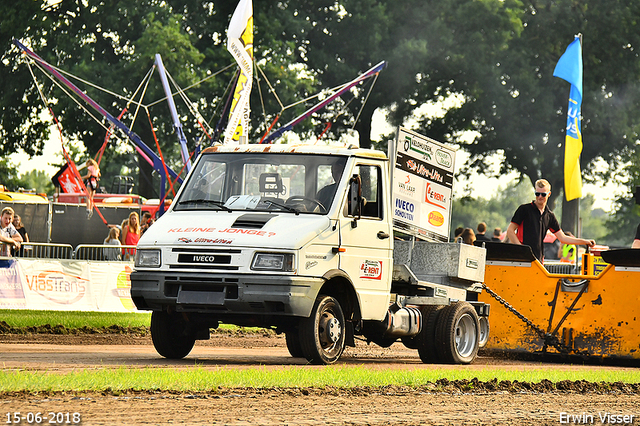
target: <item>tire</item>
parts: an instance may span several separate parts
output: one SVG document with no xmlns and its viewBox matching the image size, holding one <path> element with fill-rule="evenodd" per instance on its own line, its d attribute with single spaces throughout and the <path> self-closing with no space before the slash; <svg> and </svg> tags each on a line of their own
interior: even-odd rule
<svg viewBox="0 0 640 426">
<path fill-rule="evenodd" d="M 438 354 L 440 358 L 441 362 L 453 364 L 469 364 L 476 358 L 479 348 L 479 323 L 478 316 L 472 305 L 467 302 L 458 302 L 444 308 L 438 321 L 435 338 L 436 338 Z"/>
<path fill-rule="evenodd" d="M 422 330 L 417 337 L 417 347 L 420 358 L 422 362 L 428 364 L 440 362 L 436 346 L 436 325 L 444 306 L 436 305 L 421 306 L 421 311 L 423 318 Z"/>
<path fill-rule="evenodd" d="M 488 317 L 479 317 L 479 350 L 485 347 L 488 341 L 490 333 L 490 325 Z"/>
<path fill-rule="evenodd" d="M 151 323 L 150 327 L 152 340 L 154 346 L 156 350 L 161 356 L 171 359 L 181 359 L 188 355 L 193 348 L 195 343 L 195 335 L 188 332 L 186 322 L 180 315 L 165 312 L 153 311 L 151 318 Z"/>
<path fill-rule="evenodd" d="M 304 358 L 304 353 L 303 353 L 300 341 L 298 329 L 294 331 L 285 333 L 286 341 L 286 345 L 289 352 L 292 357 L 297 358 Z"/>
<path fill-rule="evenodd" d="M 299 330 L 299 335 L 301 347 L 304 356 L 310 363 L 317 364 L 330 364 L 334 363 L 339 359 L 345 348 L 345 320 L 343 312 L 339 302 L 335 298 L 324 295 L 319 295 L 316 300 L 309 318 L 305 318 L 300 321 Z"/>
</svg>

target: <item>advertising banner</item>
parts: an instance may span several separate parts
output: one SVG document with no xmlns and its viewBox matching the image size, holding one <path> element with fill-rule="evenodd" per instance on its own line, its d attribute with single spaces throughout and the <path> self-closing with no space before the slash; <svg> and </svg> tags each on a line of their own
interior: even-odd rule
<svg viewBox="0 0 640 426">
<path fill-rule="evenodd" d="M 430 241 L 448 241 L 449 236 L 455 157 L 455 150 L 431 139 L 399 126 L 395 145 L 390 145 L 391 151 L 388 157 L 393 161 L 392 176 L 392 206 L 394 227 L 400 231 Z"/>
<path fill-rule="evenodd" d="M 130 276 L 132 264 L 125 262 L 93 262 L 84 260 L 24 259 L 0 260 L 0 309 L 22 309 L 68 311 L 85 311 L 128 312 L 136 310 L 130 296 Z"/>
</svg>

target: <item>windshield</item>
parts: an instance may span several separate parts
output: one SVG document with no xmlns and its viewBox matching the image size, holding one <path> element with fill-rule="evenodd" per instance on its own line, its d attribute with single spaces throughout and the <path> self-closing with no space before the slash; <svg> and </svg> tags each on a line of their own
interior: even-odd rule
<svg viewBox="0 0 640 426">
<path fill-rule="evenodd" d="M 213 153 L 203 155 L 196 165 L 175 205 L 174 210 L 227 210 L 280 211 L 298 214 L 325 214 L 331 207 L 335 198 L 336 189 L 346 163 L 346 157 L 323 155 L 263 153 Z"/>
</svg>

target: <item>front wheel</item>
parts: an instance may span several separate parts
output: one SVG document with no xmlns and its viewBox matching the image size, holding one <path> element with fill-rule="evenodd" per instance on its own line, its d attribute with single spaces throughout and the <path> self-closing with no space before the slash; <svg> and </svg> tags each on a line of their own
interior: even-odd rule
<svg viewBox="0 0 640 426">
<path fill-rule="evenodd" d="M 186 322 L 179 314 L 171 314 L 164 312 L 154 311 L 152 314 L 150 328 L 153 345 L 158 353 L 165 358 L 174 359 L 181 359 L 188 355 L 193 348 L 195 343 L 195 334 L 188 331 Z"/>
<path fill-rule="evenodd" d="M 446 363 L 459 364 L 469 364 L 476 358 L 479 348 L 479 320 L 476 312 L 472 305 L 467 302 L 458 302 L 443 309 L 437 324 L 435 337 L 437 344 L 438 354 L 441 360 Z"/>
<path fill-rule="evenodd" d="M 334 363 L 339 359 L 345 348 L 345 318 L 340 304 L 335 298 L 324 295 L 319 295 L 316 300 L 310 316 L 301 320 L 299 328 L 299 333 L 301 348 L 306 359 L 310 362 L 316 364 L 330 364 Z"/>
</svg>

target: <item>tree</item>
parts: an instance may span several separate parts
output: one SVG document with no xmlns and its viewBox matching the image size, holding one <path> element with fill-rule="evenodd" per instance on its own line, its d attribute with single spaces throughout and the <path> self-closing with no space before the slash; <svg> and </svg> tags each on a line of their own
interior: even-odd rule
<svg viewBox="0 0 640 426">
<path fill-rule="evenodd" d="M 40 114 L 45 108 L 17 49 L 9 44 L 12 36 L 18 36 L 45 60 L 64 71 L 109 90 L 111 94 L 74 80 L 92 98 L 114 115 L 127 108 L 123 121 L 130 124 L 135 116 L 132 128 L 148 146 L 155 150 L 157 136 L 158 145 L 168 165 L 178 172 L 182 167 L 172 121 L 166 103 L 157 101 L 165 96 L 157 75 L 150 80 L 142 99 L 136 90 L 153 66 L 155 53 L 160 53 L 166 68 L 181 88 L 202 82 L 188 91 L 189 99 L 198 106 L 202 116 L 215 125 L 226 99 L 225 93 L 235 69 L 235 62 L 224 46 L 226 28 L 236 5 L 232 2 L 211 3 L 192 0 L 105 0 L 67 0 L 42 6 L 37 2 L 29 2 L 29 7 L 11 6 L 8 14 L 16 25 L 17 34 L 0 33 L 7 45 L 0 68 L 0 91 L 3 113 L 0 117 L 0 155 L 21 149 L 31 155 L 40 153 L 48 135 L 50 118 Z M 108 124 L 98 115 L 98 122 L 91 120 L 90 115 L 47 79 L 39 78 L 40 84 L 53 112 L 63 126 L 64 141 L 79 140 L 86 148 L 87 156 L 95 156 L 103 142 Z M 262 65 L 273 76 L 278 93 L 285 102 L 308 94 L 312 79 L 300 77 L 300 69 L 289 68 L 288 52 L 276 50 L 277 46 L 287 47 L 288 41 L 281 41 L 272 32 L 257 38 L 257 51 L 263 54 Z M 108 179 L 129 169 L 139 169 L 139 193 L 148 196 L 157 196 L 157 176 L 153 177 L 151 167 L 140 157 L 133 165 L 129 160 L 132 149 L 126 138 L 121 136 L 119 141 L 109 142 L 119 147 L 105 151 L 104 161 L 107 165 L 103 180 Z M 185 134 L 192 147 L 203 135 L 201 124 L 188 118 L 182 105 L 181 118 Z M 255 13 L 259 16 L 279 13 L 279 6 L 262 3 Z M 254 134 L 262 132 L 275 114 L 254 120 Z M 279 31 L 278 20 L 263 18 L 263 29 Z M 227 73 L 201 81 L 228 65 L 233 65 Z M 266 108 L 277 112 L 275 97 L 265 100 Z M 149 119 L 145 109 L 137 109 L 136 101 L 149 106 Z M 254 106 L 260 104 L 256 90 Z"/>
<path fill-rule="evenodd" d="M 36 193 L 43 193 L 51 197 L 54 193 L 54 186 L 50 176 L 49 177 L 45 171 L 32 170 L 20 176 L 20 181 L 23 187 L 27 190 L 32 190 Z"/>
<path fill-rule="evenodd" d="M 469 168 L 484 172 L 488 169 L 487 156 L 498 152 L 502 157 L 499 174 L 514 170 L 534 181 L 542 177 L 550 181 L 553 189 L 549 205 L 553 206 L 563 184 L 564 131 L 569 88 L 567 83 L 552 76 L 555 64 L 577 32 L 584 34 L 584 58 L 583 133 L 584 146 L 581 158 L 583 174 L 587 180 L 595 179 L 594 160 L 602 157 L 614 170 L 620 163 L 620 155 L 632 146 L 638 138 L 637 123 L 639 118 L 640 86 L 638 82 L 640 67 L 636 46 L 640 45 L 640 35 L 633 29 L 640 14 L 640 4 L 594 0 L 579 3 L 568 1 L 525 2 L 522 34 L 510 40 L 508 48 L 501 51 L 492 74 L 468 90 L 460 86 L 456 92 L 464 94 L 464 104 L 447 112 L 441 120 L 423 119 L 420 127 L 425 132 L 450 141 L 457 141 L 472 154 Z M 575 232 L 575 205 L 564 204 L 562 226 Z M 465 128 L 477 132 L 477 137 L 468 143 L 454 136 Z M 607 179 L 608 173 L 598 177 Z"/>
</svg>

